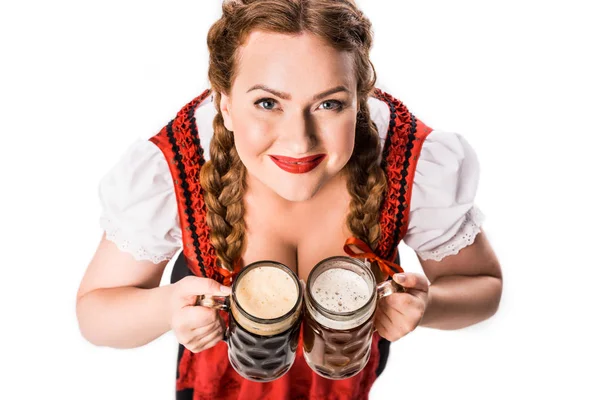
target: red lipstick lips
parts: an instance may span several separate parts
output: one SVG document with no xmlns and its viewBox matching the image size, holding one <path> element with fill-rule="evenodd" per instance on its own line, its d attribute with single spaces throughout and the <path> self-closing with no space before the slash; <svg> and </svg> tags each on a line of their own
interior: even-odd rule
<svg viewBox="0 0 600 400">
<path fill-rule="evenodd" d="M 298 174 L 308 172 L 316 168 L 325 157 L 325 154 L 321 154 L 312 156 L 300 158 L 294 158 L 282 156 L 275 156 L 269 155 L 269 156 L 277 166 L 287 172 Z"/>
</svg>

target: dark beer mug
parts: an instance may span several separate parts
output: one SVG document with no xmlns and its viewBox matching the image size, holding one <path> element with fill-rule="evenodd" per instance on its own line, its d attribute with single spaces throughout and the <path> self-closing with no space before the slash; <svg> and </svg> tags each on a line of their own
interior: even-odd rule
<svg viewBox="0 0 600 400">
<path fill-rule="evenodd" d="M 291 367 L 295 359 L 301 323 L 303 295 L 300 282 L 294 273 L 283 264 L 272 261 L 258 261 L 244 268 L 234 280 L 231 296 L 199 296 L 196 305 L 224 310 L 229 313 L 229 323 L 224 339 L 228 345 L 228 358 L 233 368 L 244 378 L 259 382 L 268 382 L 283 376 Z"/>
<path fill-rule="evenodd" d="M 364 368 L 370 357 L 376 305 L 381 298 L 396 292 L 403 292 L 404 288 L 391 280 L 377 284 L 369 263 L 345 256 L 334 256 L 326 259 L 317 264 L 309 275 L 305 293 L 305 312 L 303 330 L 303 343 L 304 356 L 311 369 L 321 376 L 331 379 L 344 379 L 354 376 Z"/>
</svg>

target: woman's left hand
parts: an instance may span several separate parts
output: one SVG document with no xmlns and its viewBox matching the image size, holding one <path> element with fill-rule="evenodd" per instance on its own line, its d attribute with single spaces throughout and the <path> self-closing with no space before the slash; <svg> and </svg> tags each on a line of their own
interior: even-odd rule
<svg viewBox="0 0 600 400">
<path fill-rule="evenodd" d="M 375 327 L 380 336 L 392 342 L 396 341 L 414 330 L 419 324 L 425 312 L 428 301 L 428 295 L 429 283 L 426 277 L 422 274 L 410 273 L 403 273 L 392 276 L 395 281 L 406 289 L 406 293 L 394 293 L 380 300 L 377 309 L 375 317 Z"/>
</svg>

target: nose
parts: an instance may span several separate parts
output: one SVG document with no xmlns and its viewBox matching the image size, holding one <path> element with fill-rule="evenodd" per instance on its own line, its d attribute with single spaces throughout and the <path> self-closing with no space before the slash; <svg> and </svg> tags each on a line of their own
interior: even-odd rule
<svg viewBox="0 0 600 400">
<path fill-rule="evenodd" d="M 300 112 L 285 119 L 281 128 L 280 140 L 283 148 L 287 149 L 292 156 L 300 156 L 308 154 L 317 145 L 316 127 L 314 122 L 307 113 L 300 113 Z"/>
</svg>

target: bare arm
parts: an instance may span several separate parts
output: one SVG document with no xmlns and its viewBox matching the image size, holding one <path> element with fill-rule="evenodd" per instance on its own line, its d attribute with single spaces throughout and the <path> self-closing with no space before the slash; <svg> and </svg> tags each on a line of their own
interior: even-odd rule
<svg viewBox="0 0 600 400">
<path fill-rule="evenodd" d="M 472 325 L 484 320 L 494 315 L 498 308 L 502 291 L 502 275 L 500 265 L 494 252 L 483 231 L 477 235 L 473 244 L 463 249 L 456 255 L 446 257 L 439 262 L 419 259 L 425 274 L 431 283 L 429 290 L 427 308 L 419 325 L 432 328 L 449 330 L 458 329 Z"/>
<path fill-rule="evenodd" d="M 173 285 L 159 286 L 167 261 L 156 264 L 149 261 L 137 261 L 130 255 L 119 250 L 115 244 L 109 241 L 103 236 L 97 250 L 84 275 L 77 294 L 76 309 L 81 334 L 90 342 L 96 345 L 120 348 L 131 348 L 141 346 L 150 342 L 170 330 L 170 320 L 169 303 Z"/>
</svg>

